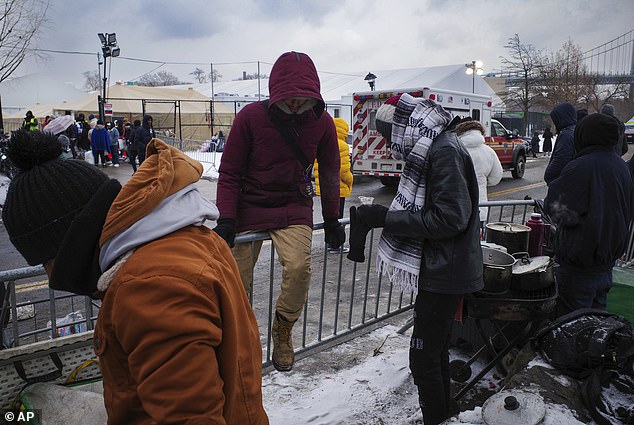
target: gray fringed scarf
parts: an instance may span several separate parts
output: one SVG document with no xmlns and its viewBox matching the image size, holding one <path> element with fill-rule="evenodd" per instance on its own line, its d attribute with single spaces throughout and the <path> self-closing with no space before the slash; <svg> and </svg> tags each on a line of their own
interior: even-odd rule
<svg viewBox="0 0 634 425">
<path fill-rule="evenodd" d="M 390 206 L 389 210 L 407 210 L 419 213 L 424 207 L 426 191 L 426 175 L 428 167 L 427 155 L 433 141 L 446 127 L 452 120 L 452 115 L 434 102 L 428 99 L 416 98 L 404 93 L 400 98 L 394 114 L 391 139 L 392 157 L 406 162 L 399 183 L 397 193 Z M 394 235 L 383 232 L 378 246 L 377 263 L 377 270 L 387 275 L 391 283 L 404 291 L 417 293 L 423 241 Z"/>
</svg>

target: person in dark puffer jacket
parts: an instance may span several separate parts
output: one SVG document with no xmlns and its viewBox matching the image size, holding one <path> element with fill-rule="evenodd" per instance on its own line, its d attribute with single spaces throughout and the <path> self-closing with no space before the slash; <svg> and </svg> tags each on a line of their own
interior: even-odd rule
<svg viewBox="0 0 634 425">
<path fill-rule="evenodd" d="M 569 103 L 561 103 L 554 108 L 550 114 L 552 120 L 556 128 L 557 133 L 557 137 L 552 154 L 544 174 L 544 181 L 548 184 L 558 176 L 564 167 L 573 157 L 575 153 L 573 138 L 577 114 L 575 107 Z"/>
<path fill-rule="evenodd" d="M 617 121 L 604 114 L 590 114 L 581 121 L 574 132 L 574 142 L 577 153 L 574 159 L 565 166 L 558 178 L 550 182 L 545 203 L 546 210 L 557 226 L 555 254 L 559 267 L 554 269 L 559 287 L 558 314 L 562 315 L 580 308 L 591 308 L 606 309 L 607 295 L 612 285 L 612 269 L 616 261 L 623 253 L 627 244 L 628 227 L 634 210 L 634 187 L 628 166 L 618 155 L 614 149 L 619 137 Z"/>
<path fill-rule="evenodd" d="M 136 128 L 134 135 L 134 142 L 138 155 L 139 167 L 145 159 L 146 155 L 146 149 L 147 145 L 155 136 L 153 125 L 153 117 L 150 115 L 144 115 L 143 120 L 141 126 Z"/>
</svg>

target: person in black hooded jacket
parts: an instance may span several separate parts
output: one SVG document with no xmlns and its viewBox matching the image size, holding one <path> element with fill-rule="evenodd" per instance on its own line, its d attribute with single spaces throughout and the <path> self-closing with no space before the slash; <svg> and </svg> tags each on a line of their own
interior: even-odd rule
<svg viewBox="0 0 634 425">
<path fill-rule="evenodd" d="M 153 124 L 153 119 L 151 115 L 144 115 L 143 120 L 141 126 L 136 128 L 134 135 L 134 141 L 138 153 L 139 167 L 145 159 L 146 153 L 146 147 L 150 140 L 155 137 L 155 136 L 152 124 Z"/>
<path fill-rule="evenodd" d="M 601 108 L 601 113 L 609 116 L 615 120 L 618 124 L 619 128 L 619 140 L 615 147 L 617 154 L 621 156 L 625 155 L 628 151 L 628 145 L 625 139 L 625 126 L 623 122 L 619 118 L 615 116 L 614 110 L 614 106 L 610 104 L 604 104 Z"/>
<path fill-rule="evenodd" d="M 556 142 L 548 165 L 544 174 L 544 181 L 548 184 L 557 177 L 558 177 L 564 167 L 573 157 L 575 153 L 573 138 L 577 115 L 575 107 L 569 103 L 561 103 L 554 108 L 550 114 L 552 120 L 556 128 L 557 134 Z"/>
<path fill-rule="evenodd" d="M 612 285 L 612 269 L 616 261 L 624 252 L 627 244 L 628 228 L 634 209 L 634 186 L 628 166 L 614 151 L 619 137 L 617 121 L 604 114 L 590 114 L 581 121 L 574 132 L 574 143 L 577 154 L 563 169 L 558 177 L 550 182 L 545 203 L 546 210 L 557 227 L 554 251 L 559 266 L 554 270 L 559 287 L 558 314 L 562 315 L 580 308 L 591 308 L 606 309 L 607 295 Z"/>
</svg>

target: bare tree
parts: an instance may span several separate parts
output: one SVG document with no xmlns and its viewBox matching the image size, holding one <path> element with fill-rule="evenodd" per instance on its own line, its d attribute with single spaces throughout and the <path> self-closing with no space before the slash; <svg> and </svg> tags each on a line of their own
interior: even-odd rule
<svg viewBox="0 0 634 425">
<path fill-rule="evenodd" d="M 264 74 L 258 74 L 257 72 L 252 74 L 249 74 L 245 72 L 241 78 L 236 79 L 237 81 L 242 80 L 254 80 L 260 78 L 260 79 L 264 79 L 268 78 L 268 75 Z"/>
<path fill-rule="evenodd" d="M 86 71 L 82 73 L 85 80 L 84 84 L 84 88 L 88 90 L 88 91 L 92 91 L 99 90 L 101 86 L 100 75 L 98 70 L 94 70 L 92 71 Z"/>
<path fill-rule="evenodd" d="M 544 93 L 544 103 L 552 108 L 559 103 L 568 102 L 574 105 L 578 105 L 586 103 L 591 97 L 592 93 L 598 86 L 588 73 L 585 65 L 583 61 L 583 52 L 579 46 L 568 40 L 563 45 L 557 52 L 544 59 L 544 63 L 542 69 L 542 89 Z"/>
<path fill-rule="evenodd" d="M 608 103 L 621 103 L 625 104 L 628 102 L 622 102 L 627 100 L 629 91 L 629 85 L 624 83 L 608 85 L 598 83 L 598 77 L 593 76 L 588 78 L 589 82 L 588 86 L 586 88 L 586 95 L 579 103 L 584 105 L 590 112 L 599 112 L 603 104 Z M 628 117 L 622 119 L 630 118 Z"/>
<path fill-rule="evenodd" d="M 142 76 L 139 80 L 139 85 L 146 86 L 154 87 L 159 86 L 164 86 L 177 85 L 181 83 L 175 75 L 170 72 L 166 71 L 160 71 L 154 74 L 146 74 Z"/>
<path fill-rule="evenodd" d="M 203 70 L 202 69 L 197 67 L 194 71 L 193 71 L 188 75 L 193 75 L 196 80 L 200 83 L 206 83 L 207 81 L 207 73 Z"/>
<path fill-rule="evenodd" d="M 0 83 L 8 78 L 22 63 L 29 53 L 29 47 L 43 23 L 46 21 L 46 14 L 49 3 L 45 0 L 5 0 L 0 7 Z"/>
<path fill-rule="evenodd" d="M 217 69 L 213 69 L 213 71 L 214 72 L 210 73 L 210 77 L 213 82 L 219 82 L 222 77 L 222 76 Z"/>
<path fill-rule="evenodd" d="M 504 100 L 508 106 L 518 108 L 523 112 L 522 125 L 524 134 L 527 134 L 528 118 L 528 114 L 531 107 L 538 103 L 541 93 L 537 82 L 540 72 L 542 61 L 542 53 L 529 44 L 523 44 L 520 40 L 519 34 L 515 34 L 508 42 L 505 46 L 509 54 L 508 57 L 501 57 L 503 73 L 508 74 L 507 81 L 507 92 Z"/>
</svg>

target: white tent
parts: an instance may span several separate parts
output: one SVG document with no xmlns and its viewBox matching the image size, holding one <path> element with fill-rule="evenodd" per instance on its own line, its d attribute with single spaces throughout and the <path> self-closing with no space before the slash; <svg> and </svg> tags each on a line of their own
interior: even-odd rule
<svg viewBox="0 0 634 425">
<path fill-rule="evenodd" d="M 174 89 L 163 87 L 148 87 L 118 83 L 109 87 L 107 92 L 108 102 L 112 104 L 112 110 L 115 115 L 140 115 L 143 111 L 143 100 L 146 104 L 146 113 L 173 113 L 176 108 L 176 102 L 180 101 L 180 113 L 190 114 L 195 113 L 206 114 L 209 110 L 209 104 L 210 98 L 191 88 Z M 65 111 L 91 113 L 98 114 L 98 91 L 93 91 L 80 97 L 55 103 L 43 105 L 38 104 L 29 106 L 17 112 L 7 114 L 6 118 L 17 118 L 22 117 L 27 109 L 32 110 L 36 116 L 41 117 L 48 115 L 63 115 Z M 220 104 L 214 106 L 214 114 L 228 114 L 233 112 L 233 108 Z"/>
<path fill-rule="evenodd" d="M 107 93 L 107 102 L 112 105 L 113 117 L 122 117 L 132 121 L 136 119 L 141 119 L 142 113 L 153 114 L 155 127 L 176 131 L 179 127 L 182 132 L 181 137 L 201 140 L 208 139 L 211 135 L 210 119 L 211 99 L 195 90 L 191 87 L 178 89 L 162 87 L 148 87 L 118 83 L 109 87 Z M 98 115 L 98 100 L 99 92 L 95 91 L 73 100 L 64 101 L 50 105 L 33 105 L 29 107 L 41 122 L 46 115 L 56 116 L 63 115 L 69 110 L 75 117 L 79 113 L 83 113 L 86 117 L 90 114 Z M 214 103 L 213 112 L 215 123 L 219 128 L 214 130 L 222 130 L 226 132 L 230 126 L 234 115 L 233 105 L 218 103 Z M 19 126 L 26 110 L 16 112 L 5 116 L 5 129 L 11 130 Z"/>
<path fill-rule="evenodd" d="M 169 89 L 165 87 L 149 87 L 117 83 L 109 87 L 107 91 L 107 102 L 111 104 L 114 115 L 142 114 L 143 110 L 143 102 L 145 102 L 145 111 L 149 113 L 169 113 L 174 112 L 178 101 L 181 113 L 208 113 L 210 98 L 191 88 L 185 89 Z M 54 105 L 54 111 L 62 113 L 66 110 L 77 111 L 90 111 L 96 113 L 98 109 L 98 99 L 99 92 L 93 92 L 74 100 Z M 227 108 L 227 110 L 215 110 L 216 113 L 228 113 L 233 111 Z"/>
<path fill-rule="evenodd" d="M 33 108 L 33 105 L 39 105 L 50 104 L 61 101 L 74 99 L 79 97 L 85 95 L 85 91 L 80 90 L 69 84 L 44 74 L 30 74 L 24 76 L 6 80 L 0 83 L 0 94 L 2 102 L 2 109 L 4 113 L 14 113 L 22 110 L 26 113 L 26 108 Z"/>
</svg>

